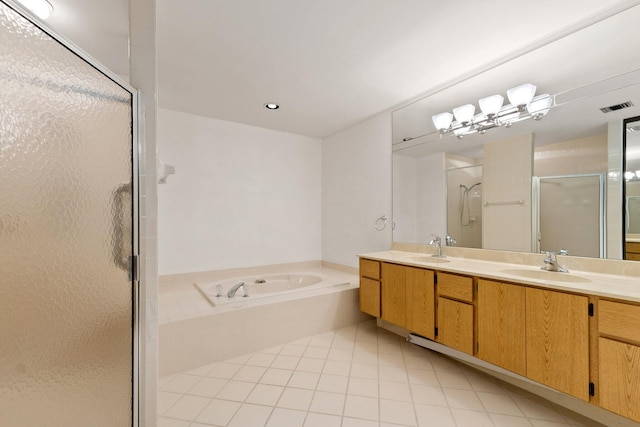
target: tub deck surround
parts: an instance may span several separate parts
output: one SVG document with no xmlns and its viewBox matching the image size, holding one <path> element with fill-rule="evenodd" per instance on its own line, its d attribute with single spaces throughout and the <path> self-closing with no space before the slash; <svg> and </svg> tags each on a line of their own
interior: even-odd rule
<svg viewBox="0 0 640 427">
<path fill-rule="evenodd" d="M 159 337 L 158 370 L 161 377 L 275 346 L 304 337 L 355 324 L 371 318 L 358 310 L 358 277 L 352 269 L 344 268 L 339 269 L 324 267 L 321 262 L 313 262 L 253 268 L 191 273 L 161 277 L 159 297 Z M 341 285 L 327 286 L 267 297 L 249 298 L 236 297 L 234 302 L 213 306 L 193 283 L 214 283 L 239 277 L 281 274 L 286 272 L 318 276 L 329 284 L 342 283 Z"/>
<path fill-rule="evenodd" d="M 359 257 L 374 260 L 424 268 L 465 275 L 481 277 L 500 281 L 513 282 L 561 291 L 586 294 L 635 302 L 640 302 L 640 266 L 636 267 L 634 263 L 614 260 L 605 260 L 564 256 L 558 256 L 558 262 L 570 271 L 568 273 L 543 272 L 540 268 L 543 264 L 544 254 L 505 253 L 499 261 L 500 251 L 490 251 L 489 260 L 466 257 L 458 257 L 446 254 L 445 263 L 438 259 L 430 260 L 430 253 L 423 249 L 417 252 L 397 250 L 360 254 Z M 458 250 L 463 248 L 452 248 Z"/>
</svg>

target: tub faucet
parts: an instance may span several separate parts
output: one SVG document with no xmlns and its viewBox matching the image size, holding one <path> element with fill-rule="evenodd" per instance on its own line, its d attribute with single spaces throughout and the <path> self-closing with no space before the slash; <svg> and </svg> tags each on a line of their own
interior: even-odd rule
<svg viewBox="0 0 640 427">
<path fill-rule="evenodd" d="M 568 273 L 568 270 L 560 266 L 557 261 L 556 253 L 551 251 L 546 251 L 546 256 L 544 260 L 545 265 L 540 268 L 546 271 L 557 272 Z M 559 253 L 563 254 L 563 250 Z"/>
<path fill-rule="evenodd" d="M 434 245 L 436 248 L 436 254 L 432 255 L 433 257 L 440 258 L 446 258 L 446 257 L 442 255 L 441 248 L 441 238 L 438 236 L 434 234 L 431 235 L 435 238 L 428 242 L 429 245 Z"/>
<path fill-rule="evenodd" d="M 227 293 L 227 297 L 229 298 L 233 298 L 240 287 L 244 287 L 245 285 L 245 283 L 244 282 L 240 282 L 236 284 L 231 288 L 229 290 Z"/>
</svg>

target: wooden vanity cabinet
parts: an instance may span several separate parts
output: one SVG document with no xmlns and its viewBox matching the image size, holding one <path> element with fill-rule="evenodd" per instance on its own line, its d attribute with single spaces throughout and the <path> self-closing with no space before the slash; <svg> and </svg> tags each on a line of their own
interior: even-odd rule
<svg viewBox="0 0 640 427">
<path fill-rule="evenodd" d="M 380 317 L 381 309 L 381 303 L 380 262 L 361 258 L 360 261 L 360 285 L 359 294 L 360 310 L 365 313 L 369 314 L 376 317 Z"/>
<path fill-rule="evenodd" d="M 438 273 L 437 278 L 437 341 L 442 344 L 471 355 L 474 355 L 474 326 L 473 319 L 474 315 L 473 298 L 473 278 L 469 277 L 446 273 Z"/>
<path fill-rule="evenodd" d="M 382 319 L 399 326 L 426 338 L 435 339 L 434 272 L 431 270 L 382 262 L 382 290 L 381 295 Z"/>
<path fill-rule="evenodd" d="M 526 376 L 526 345 L 525 336 L 526 332 L 525 317 L 525 287 L 518 285 L 483 279 L 479 279 L 477 289 L 477 338 L 476 357 L 520 375 Z"/>
<path fill-rule="evenodd" d="M 599 405 L 606 409 L 636 421 L 640 423 L 640 306 L 626 303 L 604 300 L 600 300 L 598 304 L 598 330 L 599 376 L 598 387 Z"/>
<path fill-rule="evenodd" d="M 589 401 L 589 297 L 548 290 L 527 287 L 525 292 L 526 304 L 526 376 L 530 379 L 576 397 L 585 401 Z"/>
</svg>

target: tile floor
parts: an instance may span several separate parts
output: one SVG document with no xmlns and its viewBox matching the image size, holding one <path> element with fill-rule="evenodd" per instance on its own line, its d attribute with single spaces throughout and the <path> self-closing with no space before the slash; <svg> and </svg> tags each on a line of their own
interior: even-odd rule
<svg viewBox="0 0 640 427">
<path fill-rule="evenodd" d="M 159 427 L 203 427 L 214 426 L 247 427 L 395 427 L 405 426 L 430 427 L 530 427 L 601 426 L 556 408 L 550 403 L 512 387 L 439 354 L 408 343 L 400 337 L 376 327 L 375 322 L 371 321 L 301 339 L 291 343 L 160 379 L 159 384 Z"/>
</svg>

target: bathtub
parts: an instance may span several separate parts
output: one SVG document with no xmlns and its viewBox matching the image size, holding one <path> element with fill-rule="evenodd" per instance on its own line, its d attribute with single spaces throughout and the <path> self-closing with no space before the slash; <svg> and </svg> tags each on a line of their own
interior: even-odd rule
<svg viewBox="0 0 640 427">
<path fill-rule="evenodd" d="M 348 284 L 349 281 L 304 272 L 298 273 L 264 274 L 233 278 L 211 283 L 196 283 L 195 285 L 211 304 L 215 306 L 242 303 L 255 299 L 315 290 L 315 289 Z M 241 283 L 245 284 L 239 287 L 233 298 L 227 297 L 227 292 L 234 286 Z"/>
<path fill-rule="evenodd" d="M 160 377 L 185 371 L 264 349 L 270 348 L 308 336 L 355 324 L 371 318 L 359 310 L 358 299 L 358 279 L 357 270 L 350 272 L 329 268 L 315 262 L 283 265 L 254 267 L 227 271 L 215 271 L 180 274 L 160 277 L 159 307 L 158 370 Z M 226 296 L 227 289 L 240 282 L 249 283 L 249 297 L 244 297 L 242 288 L 231 301 Z M 222 285 L 222 297 L 216 297 L 216 285 Z M 255 284 L 257 280 L 266 282 Z"/>
</svg>

